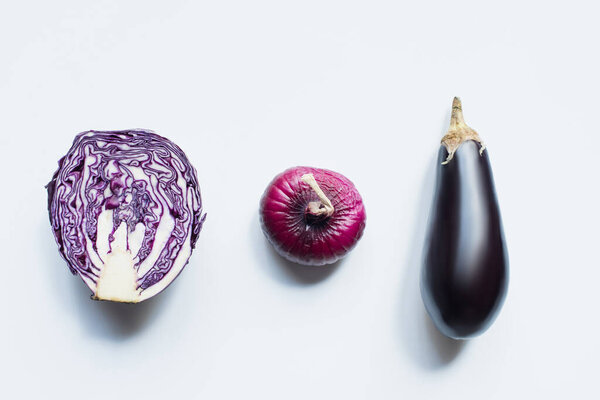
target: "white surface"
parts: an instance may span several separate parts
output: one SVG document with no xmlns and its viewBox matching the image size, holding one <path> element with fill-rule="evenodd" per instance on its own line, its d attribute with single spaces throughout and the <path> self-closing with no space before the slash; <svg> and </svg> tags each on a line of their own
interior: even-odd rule
<svg viewBox="0 0 600 400">
<path fill-rule="evenodd" d="M 119 399 L 124 398 L 285 399 L 421 399 L 598 398 L 599 342 L 599 156 L 600 70 L 598 8 L 594 2 L 515 1 L 489 2 L 307 1 L 302 2 L 260 1 L 171 2 L 77 1 L 2 2 L 0 9 L 0 122 L 3 220 L 0 241 L 2 255 L 0 389 L 1 398 Z M 208 217 L 190 264 L 166 293 L 136 307 L 95 302 L 59 256 L 47 221 L 45 186 L 76 133 L 85 129 L 149 128 L 172 139 L 184 149 L 198 170 Z M 434 158 L 448 123 L 452 96 L 462 97 L 466 121 L 484 137 L 492 160 L 511 261 L 511 279 L 507 301 L 495 325 L 483 336 L 460 347 L 438 335 L 426 319 L 418 290 L 418 262 L 431 195 Z M 332 272 L 292 268 L 272 253 L 258 226 L 256 204 L 273 175 L 297 164 L 327 167 L 347 175 L 361 191 L 367 208 L 367 229 L 356 250 Z"/>
</svg>

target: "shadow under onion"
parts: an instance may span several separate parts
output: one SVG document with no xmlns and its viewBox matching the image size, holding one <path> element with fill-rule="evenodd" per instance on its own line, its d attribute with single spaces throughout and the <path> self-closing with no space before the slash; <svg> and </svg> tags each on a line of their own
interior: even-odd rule
<svg viewBox="0 0 600 400">
<path fill-rule="evenodd" d="M 267 274 L 281 283 L 293 286 L 305 286 L 317 284 L 324 281 L 330 277 L 339 267 L 343 262 L 343 258 L 331 264 L 320 266 L 308 266 L 297 264 L 286 259 L 278 254 L 261 230 L 258 213 L 256 213 L 252 219 L 250 227 L 250 239 L 259 259 L 259 263 Z"/>
<path fill-rule="evenodd" d="M 343 261 L 341 259 L 331 264 L 319 266 L 311 266 L 301 265 L 290 261 L 278 254 L 266 238 L 263 237 L 263 241 L 269 252 L 273 261 L 278 264 L 281 270 L 298 283 L 308 285 L 317 283 L 325 280 L 335 272 Z"/>
</svg>

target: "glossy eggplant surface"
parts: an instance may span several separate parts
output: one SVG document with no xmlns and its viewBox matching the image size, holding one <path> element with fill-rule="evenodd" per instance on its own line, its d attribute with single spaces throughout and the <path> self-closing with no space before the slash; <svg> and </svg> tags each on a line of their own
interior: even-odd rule
<svg viewBox="0 0 600 400">
<path fill-rule="evenodd" d="M 484 332 L 494 321 L 504 301 L 508 284 L 508 260 L 500 213 L 488 153 L 477 134 L 471 130 L 476 135 L 460 141 L 454 149 L 443 142 L 438 155 L 437 181 L 432 209 L 421 277 L 421 294 L 427 310 L 437 328 L 446 336 L 457 339 L 471 338 Z M 461 103 L 455 99 L 458 109 L 453 109 L 453 120 L 458 119 L 463 124 Z M 453 121 L 455 128 L 462 128 Z"/>
</svg>

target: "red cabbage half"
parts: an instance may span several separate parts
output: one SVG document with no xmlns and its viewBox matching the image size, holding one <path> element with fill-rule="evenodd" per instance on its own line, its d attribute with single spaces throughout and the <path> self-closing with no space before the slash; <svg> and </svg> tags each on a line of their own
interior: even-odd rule
<svg viewBox="0 0 600 400">
<path fill-rule="evenodd" d="M 195 245 L 205 217 L 202 213 L 202 203 L 196 172 L 181 149 L 169 140 L 151 132 L 138 130 L 104 132 L 90 131 L 77 135 L 70 150 L 59 162 L 59 167 L 47 187 L 49 216 L 59 250 L 73 274 L 78 274 L 92 291 L 94 299 L 133 303 L 145 300 L 159 293 L 175 279 L 187 263 Z"/>
</svg>

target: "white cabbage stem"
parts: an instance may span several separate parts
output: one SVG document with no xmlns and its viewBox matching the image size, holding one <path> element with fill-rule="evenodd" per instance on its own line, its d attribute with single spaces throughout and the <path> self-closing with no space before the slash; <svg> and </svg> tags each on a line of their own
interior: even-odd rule
<svg viewBox="0 0 600 400">
<path fill-rule="evenodd" d="M 331 202 L 328 198 L 324 193 L 316 181 L 312 173 L 307 173 L 309 174 L 304 174 L 301 178 L 301 180 L 310 186 L 314 190 L 318 197 L 319 197 L 320 201 L 312 202 L 308 203 L 308 211 L 312 214 L 318 216 L 323 216 L 330 217 L 334 212 L 334 208 Z"/>
</svg>

